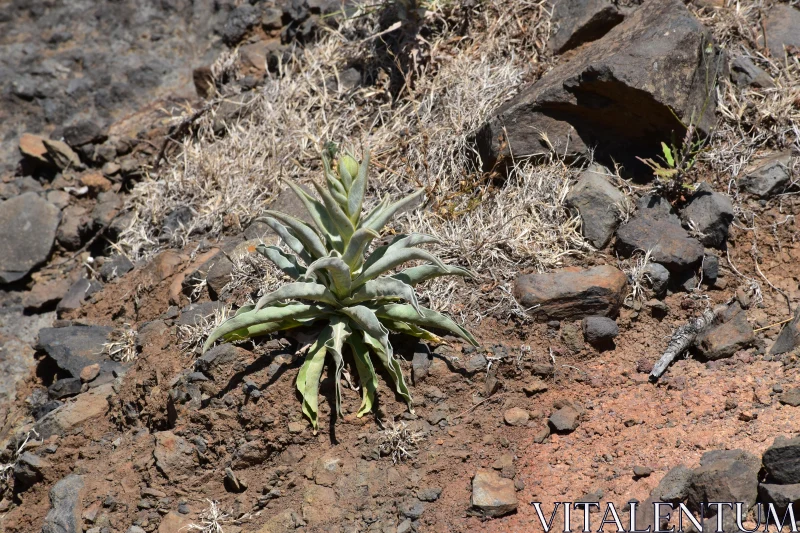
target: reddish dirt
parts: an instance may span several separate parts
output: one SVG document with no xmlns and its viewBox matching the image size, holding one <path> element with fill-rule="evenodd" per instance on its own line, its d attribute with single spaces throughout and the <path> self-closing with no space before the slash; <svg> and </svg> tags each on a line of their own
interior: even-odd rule
<svg viewBox="0 0 800 533">
<path fill-rule="evenodd" d="M 194 363 L 192 357 L 178 350 L 173 327 L 151 337 L 100 417 L 44 444 L 58 444 L 44 481 L 21 495 L 21 504 L 11 509 L 1 523 L 7 533 L 38 531 L 49 507 L 48 492 L 53 483 L 72 472 L 85 475 L 84 509 L 100 505 L 98 523 L 123 532 L 136 521 L 150 532 L 169 510 L 165 524 L 178 517 L 197 522 L 208 500 L 219 501 L 219 508 L 240 521 L 227 523 L 225 531 L 285 531 L 268 520 L 289 509 L 303 516 L 304 498 L 318 503 L 306 506 L 304 531 L 383 531 L 385 526 L 399 523 L 398 512 L 423 487 L 441 487 L 441 498 L 426 505 L 418 530 L 435 532 L 486 531 L 541 531 L 537 516 L 528 502 L 574 501 L 597 490 L 620 510 L 632 498 L 642 502 L 668 470 L 681 463 L 694 468 L 706 450 L 740 448 L 760 455 L 778 435 L 800 432 L 799 408 L 779 405 L 772 386 L 800 386 L 796 353 L 775 361 L 763 355 L 779 332 L 778 326 L 757 333 L 764 346 L 741 351 L 728 359 L 704 364 L 692 358 L 676 362 L 657 385 L 648 382 L 642 361 L 653 362 L 660 356 L 673 329 L 697 314 L 704 303 L 683 293 L 667 296 L 668 315 L 659 321 L 643 309 L 638 319 L 626 308 L 618 321 L 621 330 L 615 348 L 601 353 L 588 346 L 573 354 L 556 331 L 545 324 L 507 324 L 488 319 L 472 330 L 485 347 L 503 347 L 510 356 L 493 367 L 502 387 L 484 403 L 486 371 L 468 377 L 461 369 L 468 358 L 457 344 L 439 348 L 428 379 L 412 388 L 418 420 L 409 421 L 410 427 L 422 427 L 433 412 L 447 406 L 448 424 L 432 427 L 413 460 L 394 465 L 389 457 L 373 458 L 379 428 L 375 417 L 354 418 L 360 399 L 357 392 L 343 388 L 344 419 L 333 425 L 329 405 L 333 387 L 329 377 L 323 383 L 319 432 L 289 433 L 289 423 L 303 421 L 294 385 L 298 364 L 283 365 L 274 375 L 273 361 L 289 361 L 297 342 L 264 342 L 256 352 L 238 347 L 238 358 L 213 370 L 213 381 L 199 383 L 205 397 L 200 407 L 177 403 L 170 413 L 168 396 L 175 377 Z M 96 299 L 69 319 L 94 324 L 142 326 L 167 312 L 182 274 L 193 269 L 186 255 L 173 254 L 106 286 Z M 509 452 L 514 455 L 515 480 L 523 482 L 516 514 L 488 521 L 469 514 L 472 475 Z M 796 226 L 792 220 L 773 233 L 759 232 L 757 241 L 764 275 L 790 295 L 792 307 L 800 301 L 800 244 L 795 243 Z M 534 441 L 558 402 L 573 402 L 584 410 L 579 428 L 568 435 L 551 435 L 541 444 Z M 786 300 L 764 283 L 764 304 L 746 310 L 749 321 L 760 328 L 789 317 Z M 751 257 L 752 233 L 733 228 L 729 256 L 741 273 L 759 279 Z M 533 364 L 554 363 L 556 376 L 546 378 L 548 391 L 528 397 L 521 388 L 530 381 Z M 383 381 L 378 406 L 382 420 L 404 417 L 404 406 Z M 742 284 L 722 258 L 727 288 L 706 292 L 712 305 L 731 299 Z M 528 427 L 510 427 L 503 422 L 503 412 L 510 407 L 521 407 L 532 413 Z M 227 466 L 249 487 L 243 493 L 228 493 L 223 482 Z M 183 438 L 192 451 L 188 456 L 168 459 L 166 468 L 153 456 L 158 445 L 179 457 Z M 254 382 L 263 394 L 257 402 L 247 398 L 242 386 L 245 379 Z M 785 217 L 772 205 L 760 213 L 762 225 Z M 633 466 L 652 467 L 652 476 L 634 479 Z M 126 420 L 124 404 L 136 405 L 139 420 Z M 189 515 L 174 515 L 180 501 L 188 503 Z M 195 452 L 195 437 L 205 440 L 205 452 Z M 281 496 L 258 503 L 274 487 Z M 40 382 L 31 381 L 19 396 L 25 396 Z M 140 492 L 147 487 L 157 490 L 148 500 Z M 596 256 L 594 262 L 615 262 L 610 256 Z M 798 212 L 786 200 L 782 213 Z M 522 344 L 532 348 L 518 362 Z M 410 356 L 408 349 L 398 345 L 397 352 Z"/>
</svg>

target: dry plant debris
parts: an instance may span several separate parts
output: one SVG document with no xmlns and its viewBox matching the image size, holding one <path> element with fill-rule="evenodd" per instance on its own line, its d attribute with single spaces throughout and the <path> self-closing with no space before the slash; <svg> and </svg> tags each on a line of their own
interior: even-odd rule
<svg viewBox="0 0 800 533">
<path fill-rule="evenodd" d="M 410 430 L 405 422 L 402 421 L 398 423 L 393 422 L 391 426 L 382 431 L 379 438 L 379 450 L 382 455 L 391 456 L 392 460 L 394 464 L 413 458 L 419 452 L 419 444 L 424 438 L 424 434 L 420 431 L 414 431 Z"/>
<path fill-rule="evenodd" d="M 129 324 L 125 324 L 125 329 L 117 330 L 111 333 L 111 337 L 109 341 L 103 344 L 103 352 L 112 359 L 123 363 L 133 361 L 137 356 L 136 340 L 137 334 L 135 330 L 131 328 Z"/>
</svg>

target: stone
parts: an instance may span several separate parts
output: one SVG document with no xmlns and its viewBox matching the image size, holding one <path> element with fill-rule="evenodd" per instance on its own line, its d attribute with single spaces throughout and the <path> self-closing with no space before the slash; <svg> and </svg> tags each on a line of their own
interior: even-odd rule
<svg viewBox="0 0 800 533">
<path fill-rule="evenodd" d="M 624 195 L 605 177 L 611 173 L 606 168 L 599 165 L 593 165 L 582 173 L 580 179 L 567 195 L 566 202 L 568 206 L 577 210 L 582 220 L 582 232 L 584 236 L 596 249 L 603 249 L 609 242 L 619 224 L 621 207 L 625 201 Z"/>
<path fill-rule="evenodd" d="M 671 272 L 680 272 L 692 269 L 702 260 L 704 249 L 700 242 L 693 238 L 680 226 L 667 220 L 654 218 L 647 213 L 636 212 L 627 223 L 622 225 L 617 231 L 616 250 L 622 257 L 629 257 L 638 251 L 650 251 L 650 259 L 664 266 Z"/>
<path fill-rule="evenodd" d="M 155 433 L 155 446 L 153 454 L 158 469 L 166 478 L 172 482 L 179 481 L 188 478 L 191 474 L 195 466 L 194 457 L 194 447 L 185 439 L 169 431 L 163 431 Z"/>
<path fill-rule="evenodd" d="M 683 465 L 678 465 L 670 470 L 653 490 L 647 499 L 636 507 L 636 520 L 638 524 L 647 525 L 645 524 L 653 525 L 655 521 L 653 503 L 656 502 L 664 502 L 681 503 L 685 501 L 688 495 L 693 472 L 692 470 Z"/>
<path fill-rule="evenodd" d="M 82 382 L 80 378 L 76 378 L 63 378 L 58 380 L 51 385 L 48 390 L 49 394 L 52 399 L 59 400 L 71 396 L 75 396 L 81 392 Z"/>
<path fill-rule="evenodd" d="M 82 244 L 90 226 L 91 220 L 83 206 L 72 205 L 65 208 L 62 213 L 61 222 L 58 227 L 56 235 L 56 239 L 61 246 L 68 250 L 77 250 Z"/>
<path fill-rule="evenodd" d="M 170 241 L 173 237 L 175 233 L 188 225 L 194 217 L 194 212 L 189 206 L 180 206 L 167 213 L 162 224 L 159 236 L 159 241 L 165 243 Z"/>
<path fill-rule="evenodd" d="M 263 30 L 269 32 L 269 31 L 278 30 L 283 26 L 282 18 L 283 14 L 282 10 L 274 7 L 264 8 L 261 17 L 261 25 Z"/>
<path fill-rule="evenodd" d="M 768 481 L 780 484 L 793 484 L 800 483 L 800 437 L 789 439 L 782 437 L 777 437 L 771 447 L 766 450 L 762 458 Z"/>
<path fill-rule="evenodd" d="M 795 407 L 800 406 L 800 388 L 795 387 L 779 395 L 778 399 L 781 404 L 788 405 Z"/>
<path fill-rule="evenodd" d="M 747 320 L 746 314 L 736 302 L 730 306 L 721 316 L 722 323 L 714 325 L 709 329 L 698 335 L 695 344 L 702 356 L 709 360 L 715 360 L 732 356 L 738 351 L 752 345 L 755 341 L 755 334 L 751 325 Z"/>
<path fill-rule="evenodd" d="M 412 369 L 412 376 L 414 384 L 416 385 L 423 382 L 429 373 L 432 362 L 432 358 L 429 350 L 427 346 L 421 343 L 417 343 L 411 363 Z"/>
<path fill-rule="evenodd" d="M 32 270 L 46 261 L 50 255 L 60 219 L 60 210 L 34 193 L 26 193 L 0 203 L 0 284 L 11 283 L 20 280 Z"/>
<path fill-rule="evenodd" d="M 514 484 L 512 480 L 501 477 L 498 473 L 490 470 L 479 470 L 473 478 L 472 485 L 471 506 L 485 517 L 493 518 L 503 516 L 515 512 L 518 504 Z"/>
<path fill-rule="evenodd" d="M 581 352 L 585 347 L 580 327 L 570 323 L 562 325 L 560 336 L 563 343 L 571 352 L 576 354 Z"/>
<path fill-rule="evenodd" d="M 555 3 L 552 16 L 551 23 L 557 28 L 549 40 L 549 45 L 555 54 L 560 54 L 586 43 L 599 39 L 624 19 L 623 15 L 612 2 L 605 0 L 562 0 Z"/>
<path fill-rule="evenodd" d="M 82 175 L 79 180 L 82 186 L 86 186 L 94 194 L 101 192 L 105 192 L 110 190 L 112 186 L 112 182 L 101 173 L 93 171 L 94 172 L 89 172 Z"/>
<path fill-rule="evenodd" d="M 714 191 L 706 182 L 700 184 L 680 214 L 684 222 L 700 234 L 699 241 L 706 246 L 722 249 L 727 241 L 729 226 L 733 220 L 734 213 L 732 202 L 728 196 Z"/>
<path fill-rule="evenodd" d="M 583 270 L 573 269 L 562 269 L 551 273 L 522 275 L 516 278 L 514 288 L 514 296 L 521 305 L 537 318 L 567 320 L 577 320 L 591 315 L 606 316 L 617 316 L 626 292 L 627 282 L 626 276 L 618 269 L 608 264 Z"/>
<path fill-rule="evenodd" d="M 417 492 L 417 496 L 419 500 L 426 502 L 433 502 L 439 499 L 442 493 L 442 488 L 438 487 L 426 487 L 421 489 Z"/>
<path fill-rule="evenodd" d="M 747 56 L 738 56 L 730 62 L 731 80 L 737 85 L 741 87 L 774 88 L 775 84 L 771 77 L 763 70 L 757 66 Z"/>
<path fill-rule="evenodd" d="M 63 131 L 63 138 L 66 143 L 73 148 L 77 148 L 87 144 L 99 144 L 105 142 L 107 136 L 98 124 L 90 120 L 82 120 L 65 127 Z"/>
<path fill-rule="evenodd" d="M 13 472 L 15 483 L 14 488 L 16 492 L 23 492 L 29 489 L 44 479 L 44 471 L 53 466 L 48 461 L 30 452 L 23 452 L 17 459 L 13 467 Z"/>
<path fill-rule="evenodd" d="M 472 374 L 486 369 L 488 364 L 488 360 L 486 359 L 485 355 L 481 353 L 477 353 L 468 359 L 465 366 L 466 373 Z"/>
<path fill-rule="evenodd" d="M 694 511 L 699 510 L 701 502 L 742 502 L 745 513 L 756 503 L 758 492 L 759 471 L 762 464 L 757 457 L 741 450 L 720 450 L 724 452 L 707 457 L 705 461 L 701 460 L 701 466 L 693 470 L 687 493 L 688 507 Z"/>
<path fill-rule="evenodd" d="M 59 190 L 49 190 L 46 195 L 47 201 L 62 210 L 67 207 L 71 200 L 71 195 L 65 191 Z"/>
<path fill-rule="evenodd" d="M 400 507 L 400 514 L 405 517 L 411 520 L 417 520 L 421 517 L 425 510 L 425 504 L 417 500 L 410 500 L 403 503 Z"/>
<path fill-rule="evenodd" d="M 108 409 L 108 397 L 114 394 L 112 383 L 106 383 L 95 388 L 91 388 L 86 392 L 79 395 L 74 399 L 40 418 L 35 427 L 41 438 L 45 439 L 53 435 L 62 435 L 83 425 L 105 416 Z"/>
<path fill-rule="evenodd" d="M 719 276 L 719 257 L 712 253 L 707 253 L 704 257 L 702 267 L 703 283 L 709 286 L 714 286 Z"/>
<path fill-rule="evenodd" d="M 577 410 L 570 406 L 565 406 L 555 411 L 549 418 L 549 423 L 553 430 L 560 433 L 569 433 L 575 430 L 579 425 L 580 414 Z"/>
<path fill-rule="evenodd" d="M 504 414 L 504 419 L 505 423 L 511 426 L 522 426 L 526 425 L 530 419 L 530 415 L 528 411 L 517 407 L 506 410 Z"/>
<path fill-rule="evenodd" d="M 791 321 L 784 325 L 778 337 L 770 350 L 770 355 L 778 355 L 790 352 L 800 345 L 800 306 L 798 306 L 795 311 L 794 317 Z"/>
<path fill-rule="evenodd" d="M 206 278 L 210 296 L 214 299 L 218 299 L 224 288 L 227 284 L 231 282 L 231 275 L 234 268 L 234 264 L 226 255 L 221 255 L 214 260 L 213 264 L 209 269 Z"/>
<path fill-rule="evenodd" d="M 785 151 L 774 155 L 759 162 L 757 167 L 745 173 L 744 177 L 739 180 L 739 187 L 749 193 L 761 198 L 768 198 L 784 191 L 791 181 L 790 169 L 792 156 L 790 151 Z"/>
<path fill-rule="evenodd" d="M 666 267 L 658 263 L 648 263 L 644 269 L 645 279 L 650 286 L 654 294 L 658 297 L 663 297 L 666 293 L 669 285 L 670 275 Z"/>
<path fill-rule="evenodd" d="M 47 150 L 43 142 L 45 138 L 28 133 L 24 133 L 19 140 L 19 150 L 21 155 L 39 164 L 50 164 L 51 162 L 47 155 Z"/>
<path fill-rule="evenodd" d="M 679 0 L 645 0 L 641 7 L 597 41 L 577 51 L 571 60 L 559 64 L 498 109 L 476 133 L 475 142 L 485 168 L 492 168 L 501 159 L 560 153 L 570 160 L 588 160 L 592 151 L 603 162 L 614 159 L 625 167 L 647 170 L 635 157 L 657 156 L 660 143 L 674 135 L 681 138 L 692 116 L 698 133 L 706 135 L 714 124 L 716 104 L 710 79 L 721 69 L 722 54 L 714 45 L 710 34 Z"/>
<path fill-rule="evenodd" d="M 783 485 L 777 484 L 763 483 L 759 485 L 759 501 L 763 503 L 774 503 L 777 511 L 782 515 L 790 505 L 796 508 L 800 502 L 800 483 Z"/>
<path fill-rule="evenodd" d="M 37 348 L 46 352 L 49 357 L 63 370 L 75 378 L 79 378 L 84 367 L 99 362 L 102 371 L 111 371 L 119 368 L 119 364 L 108 360 L 103 353 L 103 345 L 108 341 L 108 337 L 114 328 L 102 326 L 69 326 L 61 328 L 42 328 L 39 333 Z"/>
<path fill-rule="evenodd" d="M 130 259 L 126 256 L 122 254 L 115 254 L 107 259 L 99 270 L 99 274 L 104 281 L 107 282 L 120 277 L 134 269 L 134 266 Z"/>
<path fill-rule="evenodd" d="M 297 421 L 293 422 L 288 422 L 288 430 L 290 434 L 300 434 L 305 430 L 306 426 L 305 422 Z"/>
<path fill-rule="evenodd" d="M 83 302 L 101 290 L 103 286 L 101 283 L 95 280 L 89 280 L 85 278 L 80 278 L 72 284 L 66 294 L 57 305 L 56 309 L 60 312 L 77 309 L 81 306 Z"/>
<path fill-rule="evenodd" d="M 157 533 L 182 533 L 192 530 L 191 525 L 194 521 L 189 517 L 173 511 L 171 511 L 162 517 L 158 527 Z"/>
<path fill-rule="evenodd" d="M 43 139 L 42 142 L 47 152 L 48 157 L 59 170 L 74 169 L 80 169 L 82 166 L 79 156 L 64 142 L 50 139 Z"/>
<path fill-rule="evenodd" d="M 648 477 L 652 474 L 653 470 L 652 468 L 639 465 L 633 467 L 633 475 L 638 478 L 643 477 Z"/>
<path fill-rule="evenodd" d="M 94 364 L 85 366 L 81 371 L 79 377 L 82 382 L 88 382 L 94 379 L 99 375 L 100 371 L 100 365 L 96 363 Z"/>
<path fill-rule="evenodd" d="M 41 532 L 46 533 L 82 533 L 82 523 L 81 516 L 83 511 L 82 504 L 82 495 L 84 487 L 83 476 L 72 474 L 57 482 L 50 491 L 49 497 L 50 501 L 50 509 L 45 517 Z"/>
<path fill-rule="evenodd" d="M 595 316 L 583 318 L 582 325 L 584 337 L 586 341 L 593 345 L 605 345 L 610 343 L 619 333 L 619 328 L 615 320 L 607 317 Z"/>
<path fill-rule="evenodd" d="M 26 310 L 40 310 L 44 308 L 48 308 L 62 299 L 67 293 L 70 287 L 68 279 L 63 278 L 57 278 L 46 282 L 38 281 L 30 291 L 24 294 L 22 302 Z"/>
<path fill-rule="evenodd" d="M 230 11 L 227 19 L 222 29 L 221 34 L 223 41 L 229 46 L 233 46 L 237 44 L 244 38 L 248 31 L 260 22 L 261 16 L 258 9 L 249 4 L 244 4 Z"/>
<path fill-rule="evenodd" d="M 215 312 L 223 308 L 224 304 L 217 302 L 203 302 L 201 303 L 194 303 L 182 308 L 180 316 L 176 322 L 177 325 L 199 325 L 203 320 L 207 320 L 213 318 Z"/>
<path fill-rule="evenodd" d="M 768 10 L 763 24 L 766 31 L 766 45 L 769 49 L 772 58 L 780 63 L 784 62 L 786 54 L 792 55 L 800 52 L 800 10 L 787 4 L 774 4 Z M 759 42 L 763 45 L 763 37 L 759 31 Z"/>
<path fill-rule="evenodd" d="M 541 379 L 535 376 L 530 382 L 523 386 L 523 392 L 528 396 L 532 396 L 548 390 L 548 384 Z"/>
</svg>

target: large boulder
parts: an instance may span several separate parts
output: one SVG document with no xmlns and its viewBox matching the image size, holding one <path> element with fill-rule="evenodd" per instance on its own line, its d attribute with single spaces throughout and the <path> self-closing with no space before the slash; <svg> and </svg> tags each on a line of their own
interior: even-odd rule
<svg viewBox="0 0 800 533">
<path fill-rule="evenodd" d="M 687 498 L 689 508 L 694 511 L 698 511 L 702 502 L 742 502 L 745 514 L 755 504 L 758 494 L 758 476 L 761 464 L 758 458 L 753 455 L 741 450 L 723 450 L 706 453 L 701 459 L 701 466 L 694 470 L 689 484 Z"/>
<path fill-rule="evenodd" d="M 739 180 L 739 186 L 747 192 L 762 198 L 767 198 L 783 192 L 786 187 L 791 182 L 791 176 L 790 172 L 792 155 L 790 151 L 786 151 L 769 157 L 759 162 L 757 166 L 752 170 L 746 173 L 744 177 Z"/>
<path fill-rule="evenodd" d="M 39 333 L 37 348 L 47 353 L 60 369 L 66 372 L 74 378 L 79 378 L 84 367 L 99 363 L 102 373 L 108 373 L 121 368 L 119 363 L 109 360 L 104 353 L 104 344 L 108 342 L 109 335 L 113 330 L 113 328 L 102 326 L 70 326 L 61 328 L 42 328 Z"/>
<path fill-rule="evenodd" d="M 574 269 L 564 269 L 551 273 L 523 275 L 516 277 L 513 296 L 534 316 L 549 319 L 563 319 L 576 320 L 595 315 L 611 317 L 616 316 L 623 301 L 627 285 L 627 279 L 619 269 L 609 265 L 603 265 L 584 270 Z"/>
<path fill-rule="evenodd" d="M 779 484 L 795 484 L 800 483 L 800 437 L 789 439 L 782 437 L 777 437 L 772 446 L 766 450 L 762 458 L 768 481 Z"/>
<path fill-rule="evenodd" d="M 624 200 L 624 195 L 604 176 L 610 173 L 603 166 L 594 165 L 583 172 L 577 184 L 571 189 L 566 198 L 566 202 L 568 206 L 578 211 L 582 220 L 582 231 L 584 236 L 595 248 L 602 249 L 607 245 L 620 222 L 620 213 Z"/>
<path fill-rule="evenodd" d="M 723 67 L 721 53 L 714 47 L 709 33 L 679 0 L 647 0 L 630 16 L 597 41 L 577 52 L 572 59 L 557 66 L 500 108 L 476 133 L 476 143 L 483 162 L 487 167 L 512 154 L 516 157 L 548 153 L 552 150 L 571 159 L 587 159 L 593 146 L 601 159 L 611 155 L 627 167 L 645 169 L 633 156 L 658 155 L 661 143 L 675 135 L 681 139 L 691 119 L 700 134 L 707 134 L 713 125 L 716 105 L 713 90 L 713 79 Z"/>
<path fill-rule="evenodd" d="M 50 501 L 51 507 L 44 519 L 44 523 L 41 529 L 42 533 L 82 533 L 82 495 L 84 491 L 84 485 L 83 476 L 72 474 L 57 482 L 50 491 Z"/>
<path fill-rule="evenodd" d="M 60 219 L 60 210 L 31 191 L 0 203 L 0 284 L 11 283 L 20 280 L 33 269 L 46 261 L 51 251 Z"/>
</svg>

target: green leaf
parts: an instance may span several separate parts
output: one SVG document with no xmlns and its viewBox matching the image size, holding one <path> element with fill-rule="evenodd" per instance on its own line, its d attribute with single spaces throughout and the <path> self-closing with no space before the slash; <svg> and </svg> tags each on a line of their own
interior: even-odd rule
<svg viewBox="0 0 800 533">
<path fill-rule="evenodd" d="M 358 305 L 338 309 L 338 312 L 348 317 L 361 329 L 380 341 L 387 351 L 391 352 L 391 346 L 388 340 L 388 331 L 378 319 L 374 311 L 365 306 Z"/>
<path fill-rule="evenodd" d="M 437 335 L 429 331 L 412 324 L 381 317 L 378 319 L 391 331 L 398 333 L 405 334 L 425 340 L 437 343 L 442 342 L 442 339 Z"/>
<path fill-rule="evenodd" d="M 318 404 L 319 384 L 323 369 L 328 342 L 332 336 L 332 328 L 327 326 L 310 348 L 306 356 L 305 361 L 300 370 L 297 377 L 296 384 L 297 388 L 303 399 L 302 411 L 309 418 L 315 431 L 318 427 Z"/>
<path fill-rule="evenodd" d="M 307 264 L 314 259 L 306 252 L 305 248 L 302 242 L 295 237 L 285 226 L 272 217 L 262 217 L 257 220 L 263 221 L 282 239 L 285 244 Z"/>
<path fill-rule="evenodd" d="M 375 219 L 380 213 L 388 207 L 390 200 L 388 193 L 366 216 L 361 218 L 358 224 L 357 228 L 366 227 L 370 221 Z M 383 228 L 379 228 L 375 231 L 379 231 Z"/>
<path fill-rule="evenodd" d="M 366 190 L 368 168 L 370 160 L 370 153 L 369 149 L 365 149 L 362 162 L 359 167 L 357 175 L 349 188 L 347 210 L 353 223 L 359 220 Z"/>
<path fill-rule="evenodd" d="M 280 212 L 272 211 L 267 211 L 270 215 L 284 224 L 291 230 L 293 235 L 299 240 L 302 245 L 301 252 L 297 252 L 287 241 L 287 243 L 305 262 L 307 257 L 315 259 L 326 256 L 327 251 L 318 234 L 310 227 L 300 220 Z M 283 239 L 284 237 L 280 232 L 279 234 Z M 274 228 L 278 233 L 278 229 Z"/>
<path fill-rule="evenodd" d="M 369 355 L 369 349 L 364 343 L 362 339 L 356 335 L 352 335 L 347 338 L 347 343 L 350 347 L 353 354 L 362 390 L 362 402 L 357 414 L 359 418 L 371 411 L 378 385 L 376 373 Z"/>
<path fill-rule="evenodd" d="M 348 326 L 347 320 L 342 317 L 334 316 L 331 320 L 330 326 L 331 330 L 331 337 L 326 343 L 327 350 L 331 355 L 334 361 L 335 365 L 334 375 L 336 412 L 339 417 L 342 417 L 341 402 L 341 388 L 340 384 L 341 376 L 344 366 L 344 360 L 342 354 L 342 348 L 344 343 L 352 332 Z"/>
<path fill-rule="evenodd" d="M 367 228 L 359 228 L 352 236 L 343 254 L 342 258 L 352 271 L 357 270 L 362 265 L 364 251 L 367 245 L 374 239 L 380 237 L 378 233 L 371 229 Z"/>
<path fill-rule="evenodd" d="M 306 325 L 317 319 L 315 318 L 301 320 L 289 319 L 276 322 L 267 322 L 261 323 L 244 328 L 238 329 L 223 336 L 222 340 L 229 342 L 241 341 L 281 331 L 284 331 Z"/>
<path fill-rule="evenodd" d="M 396 215 L 414 206 L 419 198 L 425 193 L 425 189 L 420 189 L 407 197 L 395 203 L 376 213 L 371 213 L 369 220 L 365 221 L 360 225 L 363 227 L 368 227 L 377 231 L 380 231 L 386 223 Z"/>
<path fill-rule="evenodd" d="M 410 412 L 414 413 L 410 392 L 405 382 L 401 367 L 398 361 L 394 358 L 391 347 L 387 341 L 386 345 L 365 331 L 363 333 L 365 342 L 372 348 L 394 382 L 397 393 L 403 397 L 409 408 Z"/>
<path fill-rule="evenodd" d="M 478 346 L 477 342 L 467 330 L 460 326 L 447 316 L 427 308 L 421 307 L 424 316 L 419 316 L 412 306 L 405 304 L 386 304 L 376 308 L 375 313 L 379 318 L 400 321 L 419 326 L 429 328 L 436 328 L 448 331 L 470 343 L 474 346 Z"/>
<path fill-rule="evenodd" d="M 327 189 L 314 182 L 313 185 L 322 199 L 327 213 L 337 232 L 337 236 L 341 237 L 342 241 L 346 244 L 350 239 L 355 229 L 352 222 L 340 205 L 333 197 Z M 343 249 L 338 251 L 343 253 Z"/>
<path fill-rule="evenodd" d="M 297 304 L 291 304 L 284 306 L 274 306 L 256 311 L 255 309 L 240 313 L 226 320 L 210 334 L 203 347 L 203 353 L 217 340 L 231 332 L 259 324 L 271 322 L 276 323 L 289 319 L 299 319 L 323 316 L 330 312 L 330 308 L 317 305 Z"/>
<path fill-rule="evenodd" d="M 333 284 L 333 292 L 340 298 L 346 297 L 351 291 L 351 274 L 349 266 L 339 257 L 331 256 L 321 258 L 313 262 L 308 268 L 307 273 L 311 274 L 317 270 L 322 269 L 326 270 L 330 273 Z"/>
<path fill-rule="evenodd" d="M 286 254 L 279 248 L 275 246 L 267 246 L 263 244 L 256 245 L 256 251 L 261 255 L 269 260 L 279 268 L 283 272 L 287 275 L 296 280 L 300 277 L 306 274 L 306 268 L 299 264 L 296 257 Z"/>
<path fill-rule="evenodd" d="M 353 288 L 356 289 L 365 283 L 406 262 L 413 260 L 420 260 L 430 262 L 442 268 L 447 268 L 438 258 L 429 252 L 418 248 L 399 248 L 401 249 L 387 250 L 383 257 L 369 266 L 365 265 L 361 273 L 353 282 Z"/>
<path fill-rule="evenodd" d="M 397 279 L 386 277 L 383 277 L 367 282 L 348 298 L 341 300 L 343 304 L 348 306 L 365 302 L 375 302 L 385 299 L 402 299 L 409 303 L 418 311 L 420 310 L 415 291 L 411 286 Z"/>
<path fill-rule="evenodd" d="M 675 168 L 675 162 L 671 150 L 666 143 L 662 142 L 661 143 L 662 150 L 666 161 L 669 166 Z"/>
<path fill-rule="evenodd" d="M 290 181 L 286 181 L 289 186 L 303 203 L 313 222 L 331 247 L 341 253 L 343 250 L 343 242 L 331 217 L 327 211 L 324 205 L 307 193 L 301 188 Z"/>
<path fill-rule="evenodd" d="M 473 273 L 461 267 L 446 265 L 444 270 L 437 265 L 420 265 L 422 266 L 411 267 L 391 276 L 391 277 L 402 281 L 412 286 L 416 286 L 418 284 L 431 279 L 443 276 L 451 275 L 455 275 L 467 277 L 474 277 Z"/>
<path fill-rule="evenodd" d="M 297 282 L 284 285 L 274 291 L 263 296 L 258 301 L 254 309 L 256 311 L 276 302 L 284 300 L 310 300 L 316 302 L 328 304 L 332 306 L 338 306 L 339 303 L 334 294 L 323 285 L 318 283 L 304 282 Z"/>
</svg>

